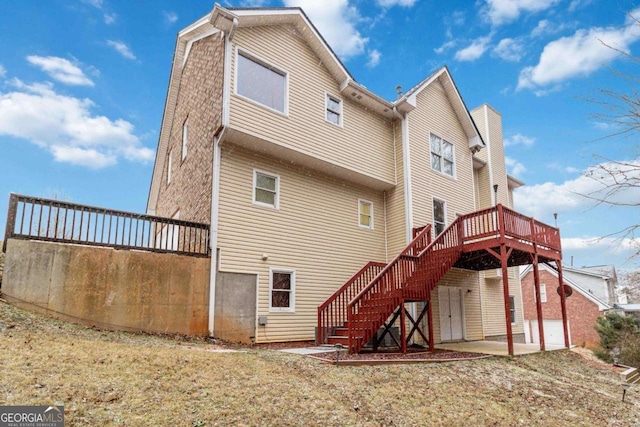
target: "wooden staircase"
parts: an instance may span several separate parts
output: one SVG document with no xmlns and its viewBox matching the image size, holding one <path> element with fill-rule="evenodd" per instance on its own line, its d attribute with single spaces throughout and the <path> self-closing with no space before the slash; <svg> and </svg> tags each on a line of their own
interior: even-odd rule
<svg viewBox="0 0 640 427">
<path fill-rule="evenodd" d="M 430 304 L 432 292 L 447 272 L 454 267 L 482 270 L 499 267 L 496 263 L 504 262 L 506 266 L 521 265 L 530 262 L 530 254 L 535 254 L 544 261 L 561 259 L 560 238 L 558 229 L 524 216 L 501 205 L 459 217 L 431 242 L 431 225 L 414 230 L 413 239 L 405 249 L 387 265 L 370 262 L 364 267 L 318 308 L 317 344 L 341 344 L 352 353 L 358 353 L 372 338 L 382 326 L 387 332 L 390 326 L 385 322 L 392 316 L 402 315 L 400 326 L 404 331 L 404 320 L 407 313 L 404 309 L 404 303 L 420 301 Z M 499 252 L 505 254 L 501 262 Z M 433 340 L 431 332 L 428 339 Z"/>
</svg>

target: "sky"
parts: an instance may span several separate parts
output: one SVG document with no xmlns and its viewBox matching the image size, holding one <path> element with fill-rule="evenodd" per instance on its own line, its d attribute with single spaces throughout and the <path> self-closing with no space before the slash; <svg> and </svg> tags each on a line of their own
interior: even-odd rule
<svg viewBox="0 0 640 427">
<path fill-rule="evenodd" d="M 612 162 L 627 162 L 630 178 L 639 179 L 638 134 L 616 135 L 622 128 L 607 117 L 604 105 L 589 100 L 602 100 L 600 89 L 629 95 L 638 89 L 626 76 L 638 75 L 640 65 L 628 57 L 640 54 L 640 7 L 630 0 L 477 0 L 473 1 L 399 0 L 265 0 L 221 1 L 221 6 L 246 7 L 301 6 L 356 80 L 380 96 L 394 101 L 398 84 L 406 91 L 442 65 L 447 65 L 469 110 L 487 102 L 502 115 L 508 173 L 527 185 L 515 191 L 515 209 L 561 229 L 564 263 L 573 266 L 615 264 L 618 269 L 640 269 L 640 258 L 629 258 L 639 247 L 633 238 L 615 233 L 640 222 L 639 207 L 599 205 L 586 195 L 602 194 L 596 178 Z M 145 211 L 177 32 L 214 9 L 213 0 L 156 0 L 152 2 L 103 0 L 24 0 L 0 4 L 0 236 L 4 235 L 9 193 L 17 193 L 141 213 Z M 621 190 L 614 197 L 619 204 L 639 203 L 640 187 Z"/>
</svg>

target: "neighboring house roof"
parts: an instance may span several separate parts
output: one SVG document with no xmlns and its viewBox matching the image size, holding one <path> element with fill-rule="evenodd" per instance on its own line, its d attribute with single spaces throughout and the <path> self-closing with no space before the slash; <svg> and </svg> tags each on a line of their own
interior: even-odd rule
<svg viewBox="0 0 640 427">
<path fill-rule="evenodd" d="M 390 102 L 375 94 L 355 80 L 306 15 L 301 8 L 224 8 L 216 3 L 211 13 L 198 20 L 178 33 L 156 155 L 147 206 L 147 213 L 154 213 L 160 189 L 171 129 L 180 86 L 181 71 L 189 54 L 191 45 L 198 40 L 221 31 L 233 37 L 236 28 L 269 25 L 293 25 L 299 32 L 330 73 L 340 85 L 340 91 L 347 97 L 375 112 L 391 119 L 415 109 L 415 96 L 421 91 L 437 80 L 443 87 L 452 106 L 462 125 L 469 140 L 470 147 L 484 147 L 485 144 L 451 76 L 447 67 L 440 68 L 397 100 Z"/>
<path fill-rule="evenodd" d="M 640 312 L 640 304 L 615 304 L 615 308 L 621 309 L 626 312 Z"/>
<path fill-rule="evenodd" d="M 613 306 L 587 290 L 580 285 L 574 281 L 564 276 L 563 275 L 563 280 L 564 284 L 569 286 L 576 291 L 594 303 L 598 305 L 599 310 L 603 311 L 608 310 L 614 308 Z M 543 263 L 539 264 L 539 268 L 543 269 L 547 271 L 557 278 L 558 278 L 558 272 L 554 269 Z M 533 265 L 528 265 L 520 274 L 521 281 L 529 273 L 533 274 Z M 564 266 L 562 270 L 567 270 Z"/>
</svg>

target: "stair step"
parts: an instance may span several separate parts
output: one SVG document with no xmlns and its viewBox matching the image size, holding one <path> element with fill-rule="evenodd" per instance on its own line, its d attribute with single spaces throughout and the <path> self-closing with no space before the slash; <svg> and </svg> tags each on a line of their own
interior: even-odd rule
<svg viewBox="0 0 640 427">
<path fill-rule="evenodd" d="M 327 343 L 331 345 L 340 344 L 344 345 L 345 347 L 348 346 L 349 338 L 348 336 L 329 336 L 327 340 Z"/>
<path fill-rule="evenodd" d="M 349 329 L 346 327 L 335 328 L 334 335 L 332 336 L 338 336 L 342 337 L 343 336 L 347 336 L 348 338 L 349 333 Z"/>
</svg>

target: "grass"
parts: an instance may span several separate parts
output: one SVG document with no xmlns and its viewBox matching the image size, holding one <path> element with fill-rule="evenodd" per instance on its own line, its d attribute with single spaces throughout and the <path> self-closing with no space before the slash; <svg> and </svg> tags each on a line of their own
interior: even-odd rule
<svg viewBox="0 0 640 427">
<path fill-rule="evenodd" d="M 0 405 L 64 405 L 66 425 L 186 426 L 247 425 L 309 426 L 314 425 L 358 426 L 379 425 L 567 426 L 626 426 L 640 424 L 640 399 L 634 387 L 627 394 L 627 401 L 622 403 L 618 374 L 610 367 L 571 351 L 552 352 L 513 358 L 491 358 L 471 361 L 426 364 L 338 367 L 309 358 L 266 349 L 244 349 L 231 353 L 214 352 L 222 347 L 194 339 L 100 331 L 56 321 L 0 303 Z"/>
</svg>

